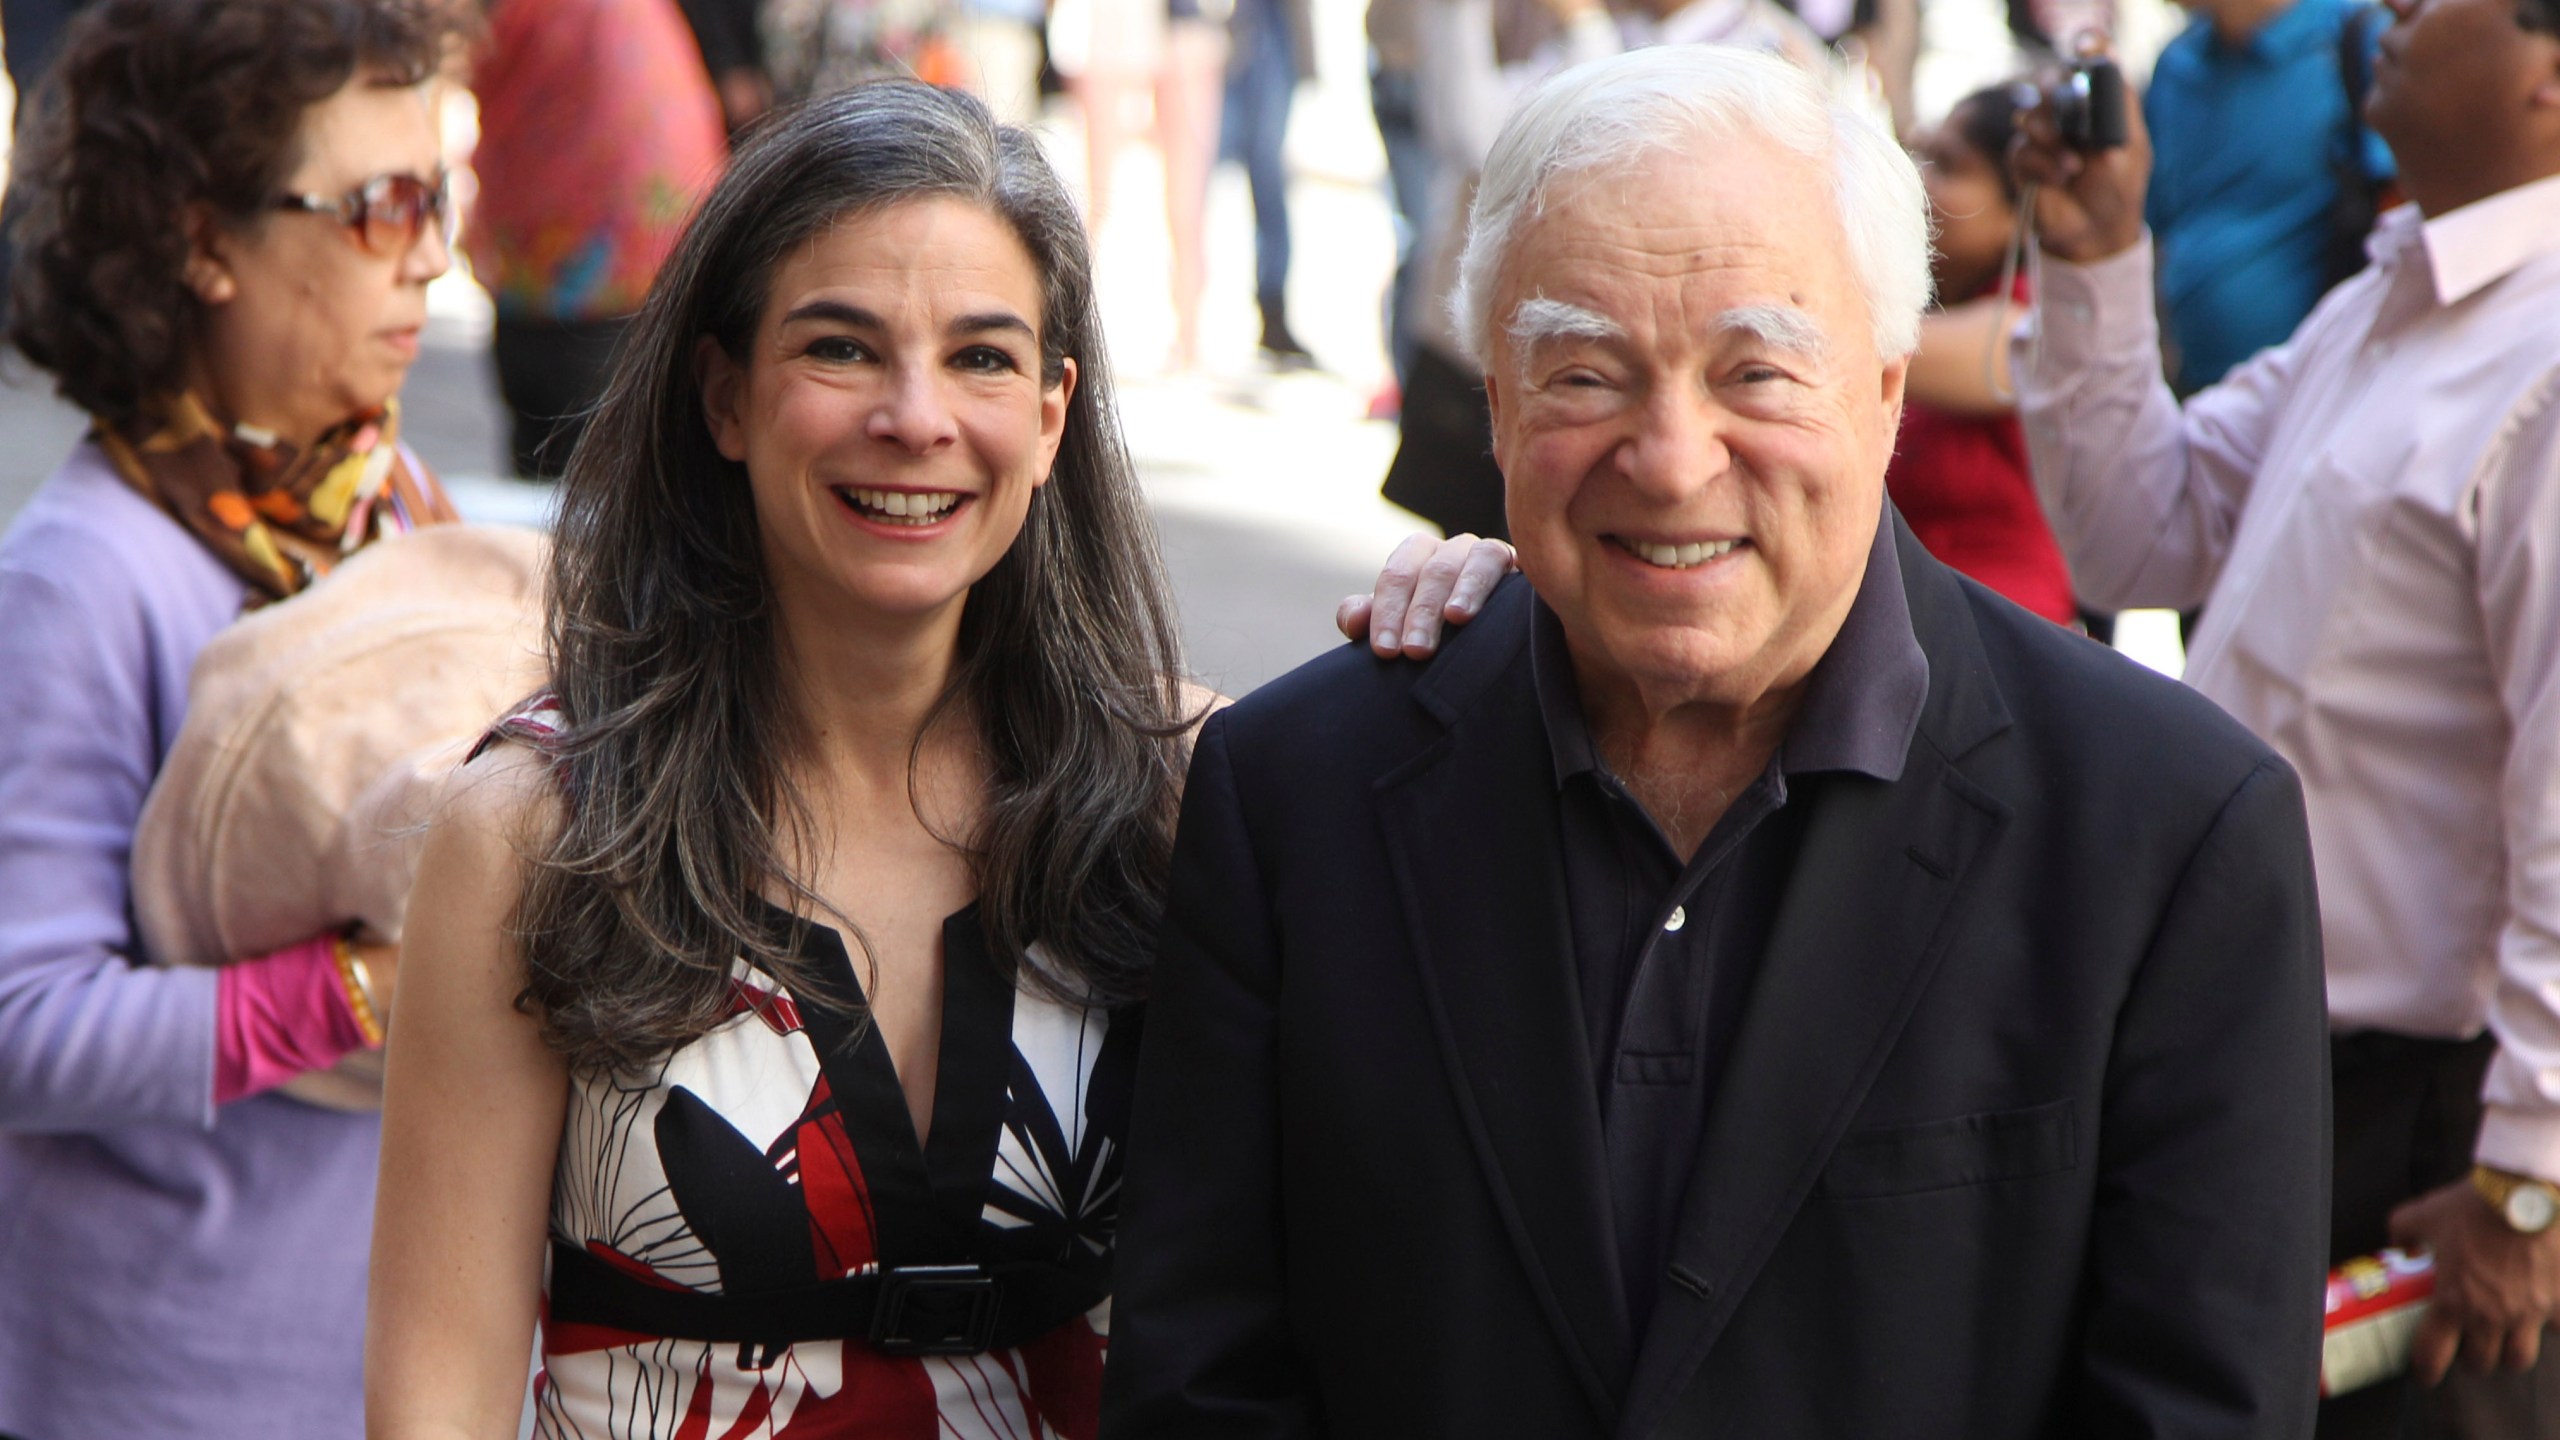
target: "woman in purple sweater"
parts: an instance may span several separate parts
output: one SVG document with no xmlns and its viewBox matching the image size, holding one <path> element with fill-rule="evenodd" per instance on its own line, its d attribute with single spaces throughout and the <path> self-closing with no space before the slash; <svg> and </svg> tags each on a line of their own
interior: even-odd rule
<svg viewBox="0 0 2560 1440">
<path fill-rule="evenodd" d="M 448 266 L 434 78 L 463 21 L 431 0 L 103 0 L 73 24 L 17 163 L 23 226 L 11 336 L 94 424 L 0 540 L 0 1434 L 33 1440 L 338 1439 L 360 1433 L 360 1346 L 378 1123 L 266 1092 L 378 1038 L 397 980 L 397 954 L 332 935 L 213 971 L 161 968 L 140 952 L 126 870 L 136 819 L 181 721 L 197 651 L 244 609 L 295 594 L 362 543 L 452 516 L 440 489 L 398 442 L 395 394 L 417 350 L 427 282 Z"/>
</svg>

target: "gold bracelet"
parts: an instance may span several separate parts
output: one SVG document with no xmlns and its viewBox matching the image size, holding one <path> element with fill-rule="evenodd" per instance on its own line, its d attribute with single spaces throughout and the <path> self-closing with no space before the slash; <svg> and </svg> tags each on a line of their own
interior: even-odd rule
<svg viewBox="0 0 2560 1440">
<path fill-rule="evenodd" d="M 376 1049 L 384 1044 L 385 1032 L 375 1007 L 369 970 L 344 933 L 332 937 L 333 956 L 347 1000 L 367 1045 Z"/>
</svg>

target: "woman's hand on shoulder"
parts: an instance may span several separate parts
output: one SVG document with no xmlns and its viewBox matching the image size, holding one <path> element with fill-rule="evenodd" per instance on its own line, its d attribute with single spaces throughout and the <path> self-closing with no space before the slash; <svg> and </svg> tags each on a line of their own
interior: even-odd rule
<svg viewBox="0 0 2560 1440">
<path fill-rule="evenodd" d="M 1390 554 L 1370 594 L 1347 597 L 1337 609 L 1336 625 L 1348 639 L 1367 639 L 1375 653 L 1384 658 L 1426 659 L 1436 651 L 1445 626 L 1460 625 L 1473 618 L 1499 581 L 1517 567 L 1516 553 L 1508 543 L 1464 534 L 1442 539 L 1417 531 Z"/>
</svg>

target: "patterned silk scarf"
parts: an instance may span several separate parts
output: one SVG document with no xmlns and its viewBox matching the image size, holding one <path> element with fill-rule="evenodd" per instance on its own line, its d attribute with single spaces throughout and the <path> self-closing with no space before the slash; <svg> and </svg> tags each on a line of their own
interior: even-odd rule
<svg viewBox="0 0 2560 1440">
<path fill-rule="evenodd" d="M 302 451 L 253 426 L 223 427 L 194 395 L 182 392 L 161 407 L 167 423 L 136 443 L 100 421 L 92 431 L 125 481 L 170 513 L 252 587 L 252 606 L 293 595 L 327 573 L 337 561 L 374 540 L 461 518 L 431 474 L 397 446 L 398 402 L 345 422 Z"/>
</svg>

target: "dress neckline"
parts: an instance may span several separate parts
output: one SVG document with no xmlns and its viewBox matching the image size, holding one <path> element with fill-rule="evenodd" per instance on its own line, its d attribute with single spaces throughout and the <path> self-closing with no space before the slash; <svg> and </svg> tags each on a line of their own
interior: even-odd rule
<svg viewBox="0 0 2560 1440">
<path fill-rule="evenodd" d="M 883 1265 L 963 1263 L 970 1255 L 1003 1131 L 1013 1072 L 1014 968 L 989 952 L 974 900 L 942 921 L 943 996 L 931 1133 L 919 1142 L 895 1065 L 876 1027 L 837 1008 L 794 998 L 861 1165 L 876 1213 L 934 1218 L 929 1226 L 883 1225 L 876 1230 Z M 868 1002 L 843 934 L 831 923 L 803 917 L 757 896 L 767 919 L 786 940 L 797 931 L 796 953 L 813 962 L 845 995 Z"/>
</svg>

